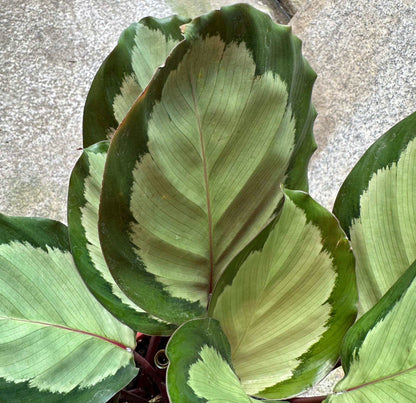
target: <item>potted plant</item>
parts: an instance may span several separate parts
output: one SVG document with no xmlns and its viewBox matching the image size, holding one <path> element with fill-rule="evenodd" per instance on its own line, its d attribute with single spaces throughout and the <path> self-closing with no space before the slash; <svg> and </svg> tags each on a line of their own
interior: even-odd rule
<svg viewBox="0 0 416 403">
<path fill-rule="evenodd" d="M 310 101 L 315 74 L 301 54 L 301 44 L 288 27 L 277 25 L 268 16 L 245 4 L 228 6 L 191 20 L 175 16 L 165 19 L 147 18 L 129 27 L 97 73 L 87 99 L 84 114 L 84 150 L 70 177 L 68 204 L 68 227 L 48 219 L 0 216 L 0 400 L 10 402 L 102 402 L 111 401 L 210 402 L 298 401 L 355 402 L 415 401 L 416 392 L 415 328 L 416 282 L 415 201 L 416 113 L 408 117 L 379 139 L 363 156 L 342 186 L 332 214 L 308 196 L 307 165 L 316 146 L 311 130 L 316 113 Z M 334 369 L 340 357 L 346 375 L 331 395 L 314 398 L 294 398 Z"/>
</svg>

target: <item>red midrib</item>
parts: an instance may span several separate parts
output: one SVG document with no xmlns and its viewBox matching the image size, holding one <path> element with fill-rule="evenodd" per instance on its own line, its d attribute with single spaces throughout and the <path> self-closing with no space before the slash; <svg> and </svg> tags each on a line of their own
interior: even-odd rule
<svg viewBox="0 0 416 403">
<path fill-rule="evenodd" d="M 416 369 L 416 365 L 412 367 L 394 374 L 386 376 L 376 380 L 365 383 L 361 385 L 356 386 L 339 392 L 340 394 L 348 392 L 352 392 L 352 391 L 360 389 L 364 387 L 379 383 L 380 382 L 394 378 L 412 371 Z"/>
<path fill-rule="evenodd" d="M 15 321 L 46 326 L 57 328 L 77 333 L 79 333 L 97 338 L 112 344 L 125 350 L 131 351 L 131 348 L 122 344 L 122 343 L 104 337 L 96 334 L 84 331 L 77 329 L 75 329 L 61 325 L 53 324 L 45 322 L 39 321 L 29 320 L 17 318 L 11 318 L 0 316 L 0 319 L 10 320 Z"/>
<path fill-rule="evenodd" d="M 208 226 L 209 248 L 209 259 L 210 277 L 208 297 L 208 305 L 209 303 L 209 298 L 212 293 L 213 287 L 213 235 L 211 207 L 209 185 L 207 164 L 205 152 L 205 146 L 204 142 L 201 122 L 200 118 L 199 111 L 196 99 L 194 79 L 193 81 L 194 76 L 191 72 L 190 79 L 192 90 L 192 94 L 198 127 L 200 139 L 201 149 L 201 155 L 203 166 L 207 205 Z"/>
</svg>

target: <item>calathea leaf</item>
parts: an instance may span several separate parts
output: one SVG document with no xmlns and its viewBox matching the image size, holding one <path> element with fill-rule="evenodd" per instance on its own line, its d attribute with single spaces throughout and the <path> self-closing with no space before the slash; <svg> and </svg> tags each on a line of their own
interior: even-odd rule
<svg viewBox="0 0 416 403">
<path fill-rule="evenodd" d="M 301 55 L 299 40 L 292 36 L 290 28 L 276 25 L 268 16 L 246 5 L 226 7 L 195 20 L 184 29 L 185 40 L 178 44 L 120 126 L 110 146 L 104 175 L 100 213 L 100 237 L 103 251 L 113 277 L 127 296 L 150 313 L 170 322 L 179 323 L 205 314 L 210 294 L 227 265 L 267 223 L 282 199 L 281 184 L 286 181 L 302 187 L 306 182 L 305 170 L 314 146 L 310 128 L 314 115 L 310 102 L 310 89 L 315 76 Z"/>
<path fill-rule="evenodd" d="M 416 112 L 394 127 L 371 146 L 354 168 L 342 186 L 335 204 L 334 211 L 346 231 L 350 233 L 352 245 L 357 261 L 357 278 L 359 286 L 359 312 L 360 316 L 372 307 L 388 290 L 416 258 Z"/>
<path fill-rule="evenodd" d="M 76 269 L 69 250 L 67 229 L 63 224 L 44 219 L 7 217 L 0 214 L 0 401 L 57 402 L 91 401 L 105 402 L 133 379 L 137 372 L 134 363 L 132 352 L 135 346 L 135 335 L 133 331 L 118 321 L 96 301 L 83 282 Z"/>
<path fill-rule="evenodd" d="M 116 47 L 105 60 L 96 74 L 87 98 L 84 111 L 83 132 L 84 148 L 97 142 L 109 139 L 123 119 L 130 108 L 140 94 L 147 85 L 157 67 L 163 64 L 173 47 L 183 39 L 179 27 L 190 19 L 175 16 L 159 19 L 147 17 L 129 27 L 122 33 Z"/>
<path fill-rule="evenodd" d="M 267 398 L 285 398 L 298 394 L 324 377 L 333 367 L 339 356 L 341 343 L 344 335 L 355 319 L 357 297 L 354 268 L 354 258 L 347 239 L 334 216 L 303 192 L 285 190 L 285 199 L 281 215 L 273 222 L 230 264 L 215 290 L 210 308 L 210 314 L 218 320 L 231 345 L 231 354 L 233 365 L 245 391 L 249 394 Z"/>
<path fill-rule="evenodd" d="M 172 403 L 218 403 L 222 402 L 233 403 L 247 403 L 258 402 L 247 395 L 242 388 L 239 380 L 232 367 L 229 344 L 218 322 L 211 318 L 190 320 L 184 324 L 177 330 L 169 341 L 167 348 L 167 353 L 169 360 L 169 365 L 167 373 L 167 385 L 169 397 Z"/>
<path fill-rule="evenodd" d="M 70 181 L 68 201 L 68 227 L 73 257 L 80 273 L 90 290 L 101 303 L 112 313 L 130 327 L 143 333 L 150 334 L 161 334 L 166 335 L 171 334 L 176 327 L 149 315 L 127 297 L 116 284 L 108 268 L 101 251 L 98 232 L 98 213 L 100 194 L 105 162 L 109 143 L 104 141 L 85 149 L 73 170 Z"/>
<path fill-rule="evenodd" d="M 336 394 L 330 396 L 325 402 L 332 403 L 359 403 L 363 402 L 382 403 L 389 402 L 414 403 L 416 394 L 416 349 L 415 345 L 416 325 L 416 263 L 413 263 L 402 276 L 376 305 L 363 316 L 347 333 L 342 350 L 342 364 L 346 375 L 335 387 Z"/>
</svg>

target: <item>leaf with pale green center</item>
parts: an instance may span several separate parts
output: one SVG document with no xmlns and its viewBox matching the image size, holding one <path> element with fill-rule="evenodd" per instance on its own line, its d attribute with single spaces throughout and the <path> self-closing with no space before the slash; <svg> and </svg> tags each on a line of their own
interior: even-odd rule
<svg viewBox="0 0 416 403">
<path fill-rule="evenodd" d="M 334 216 L 303 192 L 286 190 L 282 214 L 262 232 L 231 264 L 220 281 L 214 293 L 209 313 L 219 321 L 230 343 L 233 365 L 245 391 L 249 394 L 267 398 L 284 398 L 298 394 L 324 377 L 333 367 L 339 356 L 342 338 L 355 318 L 357 301 L 354 268 L 354 259 L 347 239 Z"/>
<path fill-rule="evenodd" d="M 192 320 L 183 324 L 174 334 L 167 345 L 167 353 L 169 360 L 169 365 L 167 375 L 167 387 L 171 403 L 218 403 L 222 402 L 233 403 L 251 403 L 256 401 L 246 394 L 242 388 L 239 380 L 232 367 L 230 353 L 230 346 L 217 320 L 209 318 Z"/>
<path fill-rule="evenodd" d="M 342 186 L 335 204 L 334 212 L 349 233 L 357 264 L 357 279 L 359 287 L 359 312 L 360 316 L 374 306 L 416 258 L 416 112 L 394 127 L 377 141 L 368 150 L 354 168 Z"/>
<path fill-rule="evenodd" d="M 180 30 L 180 25 L 190 22 L 188 18 L 174 16 L 160 19 L 147 17 L 132 25 L 123 32 L 119 39 L 118 44 L 102 64 L 94 79 L 85 104 L 83 127 L 84 147 L 87 147 L 112 136 L 114 132 L 138 97 L 147 85 L 158 67 L 163 64 L 170 51 L 183 39 Z"/>
<path fill-rule="evenodd" d="M 43 219 L 0 216 L 0 400 L 40 402 L 47 401 L 84 401 L 105 402 L 134 378 L 137 374 L 132 353 L 135 346 L 135 336 L 134 332 L 114 318 L 90 293 L 78 273 L 69 250 L 67 229 L 64 225 L 54 221 Z"/>
<path fill-rule="evenodd" d="M 360 319 L 347 333 L 342 350 L 342 364 L 346 375 L 335 387 L 336 394 L 330 396 L 325 402 L 332 403 L 360 403 L 364 402 L 379 403 L 391 402 L 414 403 L 416 394 L 416 346 L 415 342 L 416 322 L 416 263 L 413 263 L 377 304 L 365 314 Z"/>
<path fill-rule="evenodd" d="M 116 284 L 108 268 L 101 251 L 98 230 L 98 213 L 100 194 L 105 162 L 109 143 L 101 142 L 84 150 L 71 175 L 68 200 L 68 227 L 72 253 L 76 264 L 80 273 L 90 290 L 101 303 L 112 313 L 130 327 L 143 333 L 165 335 L 170 335 L 176 327 L 149 315 L 127 297 Z"/>
<path fill-rule="evenodd" d="M 315 147 L 310 128 L 315 113 L 310 103 L 310 89 L 315 76 L 301 55 L 299 40 L 291 34 L 290 28 L 276 25 L 268 16 L 247 5 L 236 5 L 223 8 L 193 21 L 184 31 L 185 39 L 175 48 L 119 128 L 110 146 L 104 176 L 100 213 L 100 237 L 103 251 L 113 276 L 126 295 L 147 311 L 167 321 L 179 323 L 205 314 L 209 296 L 228 263 L 247 245 L 270 220 L 282 198 L 281 184 L 285 182 L 295 183 L 300 187 L 306 187 L 306 165 Z"/>
</svg>

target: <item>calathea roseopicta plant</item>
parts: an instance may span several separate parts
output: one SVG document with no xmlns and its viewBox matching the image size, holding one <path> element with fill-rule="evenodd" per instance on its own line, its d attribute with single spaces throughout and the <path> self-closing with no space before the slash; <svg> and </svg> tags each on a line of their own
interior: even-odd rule
<svg viewBox="0 0 416 403">
<path fill-rule="evenodd" d="M 247 5 L 233 5 L 189 21 L 178 17 L 160 20 L 149 17 L 128 28 L 96 74 L 84 111 L 84 150 L 71 175 L 68 203 L 68 226 L 46 219 L 0 216 L 0 402 L 57 402 L 156 401 L 180 403 L 195 402 L 253 402 L 259 399 L 290 399 L 322 379 L 336 364 L 340 356 L 347 376 L 335 387 L 335 393 L 312 401 L 345 402 L 413 402 L 416 395 L 415 307 L 416 303 L 416 258 L 415 225 L 416 113 L 398 124 L 369 149 L 342 186 L 334 208 L 335 217 L 307 194 L 307 165 L 315 146 L 311 130 L 315 113 L 310 101 L 315 74 L 301 55 L 301 44 L 288 27 L 276 25 L 268 16 Z M 165 336 L 170 337 L 166 347 L 167 371 L 154 365 L 155 352 L 167 342 Z M 359 319 L 354 325 L 358 300 Z"/>
</svg>

